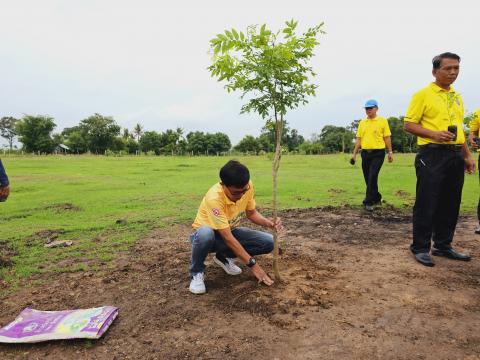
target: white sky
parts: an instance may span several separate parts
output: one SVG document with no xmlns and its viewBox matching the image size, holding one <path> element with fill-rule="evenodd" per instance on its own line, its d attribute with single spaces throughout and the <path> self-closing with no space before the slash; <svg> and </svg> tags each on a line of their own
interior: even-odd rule
<svg viewBox="0 0 480 360">
<path fill-rule="evenodd" d="M 345 125 L 364 116 L 362 105 L 367 98 L 376 98 L 380 105 L 379 114 L 385 116 L 403 116 L 412 93 L 431 82 L 431 57 L 445 51 L 457 52 L 462 58 L 461 73 L 454 87 L 462 94 L 468 112 L 480 107 L 479 91 L 473 90 L 480 82 L 480 49 L 479 0 L 409 0 L 399 1 L 355 0 L 239 1 L 184 1 L 54 0 L 0 0 L 0 116 L 20 117 L 24 114 L 47 114 L 54 117 L 60 131 L 97 112 L 114 117 L 121 126 L 131 129 L 138 121 L 148 130 L 162 131 L 179 126 L 187 131 L 226 132 L 235 145 L 245 134 L 258 135 L 264 122 L 256 115 L 239 115 L 241 104 L 238 94 L 227 93 L 209 74 L 206 68 L 210 63 L 209 40 L 227 28 L 245 30 L 248 25 L 266 23 L 271 30 L 278 30 L 288 18 L 298 20 L 300 31 L 324 21 L 326 34 L 319 39 L 321 43 L 311 64 L 318 75 L 315 80 L 319 85 L 316 98 L 310 98 L 310 104 L 289 113 L 286 120 L 308 138 L 327 124 Z"/>
</svg>

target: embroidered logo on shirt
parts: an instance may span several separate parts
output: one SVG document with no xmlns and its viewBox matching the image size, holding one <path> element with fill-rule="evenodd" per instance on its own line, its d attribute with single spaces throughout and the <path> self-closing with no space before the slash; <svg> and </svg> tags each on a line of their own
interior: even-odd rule
<svg viewBox="0 0 480 360">
<path fill-rule="evenodd" d="M 219 216 L 220 215 L 220 211 L 216 208 L 212 208 L 212 210 L 211 210 L 213 215 L 215 216 Z"/>
</svg>

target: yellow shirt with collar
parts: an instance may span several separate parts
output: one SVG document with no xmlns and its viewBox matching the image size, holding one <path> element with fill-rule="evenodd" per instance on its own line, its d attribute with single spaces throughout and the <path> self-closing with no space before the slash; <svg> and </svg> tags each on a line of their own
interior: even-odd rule
<svg viewBox="0 0 480 360">
<path fill-rule="evenodd" d="M 480 128 L 480 109 L 477 109 L 474 113 L 474 115 L 472 119 L 469 124 L 469 128 L 471 132 L 476 132 L 478 136 L 478 132 Z"/>
<path fill-rule="evenodd" d="M 192 226 L 195 230 L 204 225 L 216 230 L 229 228 L 234 228 L 239 225 L 241 214 L 247 210 L 254 210 L 256 206 L 254 195 L 254 189 L 253 184 L 250 180 L 248 191 L 236 202 L 231 201 L 226 195 L 221 184 L 218 183 L 211 187 L 203 198 Z"/>
<path fill-rule="evenodd" d="M 462 144 L 466 141 L 463 129 L 464 109 L 463 101 L 460 95 L 451 86 L 448 91 L 443 89 L 434 83 L 430 83 L 428 86 L 414 94 L 404 119 L 404 121 L 409 122 L 416 123 L 427 129 L 435 131 L 447 131 L 450 125 L 457 125 L 457 137 L 455 141 L 445 142 L 438 142 L 428 138 L 417 137 L 417 141 L 418 145 L 423 145 L 431 143 L 446 144 Z"/>
<path fill-rule="evenodd" d="M 360 121 L 356 136 L 360 139 L 361 148 L 366 150 L 381 149 L 385 149 L 386 146 L 384 138 L 392 135 L 391 133 L 388 122 L 385 118 L 377 115 L 374 119 L 365 118 Z"/>
<path fill-rule="evenodd" d="M 477 109 L 474 113 L 474 115 L 472 119 L 469 124 L 469 126 L 470 132 L 476 133 L 475 134 L 477 138 L 479 134 L 479 132 L 478 134 L 480 127 L 480 109 Z M 480 148 L 476 151 L 480 153 Z"/>
</svg>

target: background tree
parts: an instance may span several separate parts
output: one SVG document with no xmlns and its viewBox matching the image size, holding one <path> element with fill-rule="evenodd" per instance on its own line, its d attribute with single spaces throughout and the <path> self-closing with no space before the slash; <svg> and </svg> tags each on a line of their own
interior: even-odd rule
<svg viewBox="0 0 480 360">
<path fill-rule="evenodd" d="M 206 148 L 207 154 L 214 154 L 218 155 L 229 151 L 231 147 L 231 143 L 229 138 L 226 134 L 219 132 L 212 134 L 207 133 L 205 138 Z"/>
<path fill-rule="evenodd" d="M 194 131 L 196 132 L 190 132 L 186 135 L 187 141 L 187 150 L 193 154 L 193 155 L 204 154 L 206 153 L 206 138 L 204 133 L 199 131 Z"/>
<path fill-rule="evenodd" d="M 183 139 L 183 128 L 178 128 L 175 130 L 169 129 L 165 131 L 162 135 L 165 144 L 162 149 L 162 153 L 167 154 L 171 154 L 172 156 L 176 154 L 180 154 L 182 153 L 180 144 Z"/>
<path fill-rule="evenodd" d="M 126 140 L 130 138 L 133 138 L 133 134 L 127 129 L 129 128 L 124 128 L 123 130 L 122 137 Z"/>
<path fill-rule="evenodd" d="M 115 139 L 120 133 L 121 128 L 116 123 L 112 117 L 103 116 L 100 114 L 96 113 L 80 122 L 79 128 L 88 143 L 88 147 L 91 152 L 94 153 L 100 154 L 111 148 Z"/>
<path fill-rule="evenodd" d="M 415 152 L 417 149 L 416 136 L 413 135 L 405 131 L 404 126 L 404 116 L 397 117 L 389 117 L 388 120 L 389 125 L 392 135 L 391 134 L 392 147 L 393 151 L 405 153 L 410 152 Z"/>
<path fill-rule="evenodd" d="M 345 127 L 331 125 L 327 125 L 323 127 L 319 137 L 320 142 L 324 151 L 328 153 L 345 152 L 350 152 L 353 148 L 353 144 L 354 134 Z"/>
<path fill-rule="evenodd" d="M 286 147 L 287 146 L 289 152 L 293 151 L 297 151 L 299 147 L 305 140 L 303 136 L 299 134 L 297 130 L 296 129 L 292 129 L 291 131 L 286 134 L 285 143 Z"/>
<path fill-rule="evenodd" d="M 321 143 L 320 138 L 318 134 L 312 134 L 311 139 L 306 141 L 299 145 L 299 152 L 304 154 L 311 155 L 317 155 L 323 153 L 324 151 L 323 147 Z"/>
<path fill-rule="evenodd" d="M 143 126 L 138 123 L 134 126 L 133 133 L 136 137 L 138 143 L 140 139 L 144 132 L 143 130 Z"/>
<path fill-rule="evenodd" d="M 21 120 L 16 123 L 16 130 L 19 137 L 19 141 L 23 143 L 24 149 L 28 152 L 32 152 L 51 153 L 54 147 L 54 143 L 51 134 L 56 125 L 52 117 L 44 115 L 25 115 Z"/>
<path fill-rule="evenodd" d="M 139 141 L 139 146 L 141 151 L 144 152 L 154 151 L 156 155 L 159 155 L 163 143 L 161 134 L 158 133 L 154 131 L 147 131 L 145 132 L 144 132 Z"/>
<path fill-rule="evenodd" d="M 139 149 L 139 145 L 135 139 L 131 137 L 126 140 L 126 148 L 129 154 L 137 154 L 137 153 Z"/>
<path fill-rule="evenodd" d="M 260 146 L 259 142 L 254 136 L 250 135 L 247 135 L 233 148 L 237 151 L 244 153 L 252 153 L 256 155 L 260 150 Z"/>
<path fill-rule="evenodd" d="M 13 117 L 2 117 L 0 120 L 0 136 L 4 138 L 8 141 L 10 150 L 14 149 L 13 148 L 13 142 L 15 138 L 17 135 L 16 124 L 17 124 L 19 120 Z"/>
<path fill-rule="evenodd" d="M 64 139 L 65 144 L 69 147 L 72 152 L 79 154 L 86 153 L 88 150 L 88 142 L 85 131 L 78 126 L 74 126 L 76 127 L 66 128 L 62 131 L 62 135 Z"/>
<path fill-rule="evenodd" d="M 226 30 L 224 34 L 218 34 L 210 43 L 213 54 L 213 64 L 208 68 L 212 76 L 226 83 L 225 87 L 228 92 L 239 90 L 242 98 L 248 97 L 247 103 L 242 106 L 241 113 L 256 112 L 269 123 L 273 125 L 275 130 L 275 154 L 272 166 L 273 188 L 273 218 L 277 221 L 277 176 L 281 158 L 283 129 L 285 125 L 285 116 L 288 110 L 296 108 L 300 105 L 308 103 L 307 96 L 314 96 L 317 85 L 309 83 L 309 76 L 316 76 L 311 67 L 307 66 L 308 60 L 314 56 L 313 50 L 318 43 L 317 35 L 324 32 L 321 29 L 323 24 L 310 28 L 300 36 L 296 35 L 297 21 L 286 21 L 286 25 L 282 30 L 275 33 L 267 29 L 265 24 L 260 27 L 254 26 L 249 26 L 245 34 L 234 29 Z M 276 280 L 280 280 L 280 275 L 278 267 L 278 234 L 274 228 L 274 271 Z"/>
</svg>

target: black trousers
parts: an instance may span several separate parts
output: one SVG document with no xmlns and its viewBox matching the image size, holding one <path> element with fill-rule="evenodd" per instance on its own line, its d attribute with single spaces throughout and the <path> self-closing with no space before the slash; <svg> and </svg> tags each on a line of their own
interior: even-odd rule
<svg viewBox="0 0 480 360">
<path fill-rule="evenodd" d="M 416 191 L 416 199 L 413 211 L 413 242 L 410 249 L 415 253 L 429 252 L 433 236 L 434 247 L 438 249 L 447 249 L 451 246 L 458 218 L 464 179 L 464 161 L 462 152 L 448 147 L 443 148 L 439 147 L 433 148 L 421 147 L 415 158 L 415 165 L 417 178 Z"/>
<path fill-rule="evenodd" d="M 372 205 L 381 201 L 382 197 L 378 190 L 378 176 L 381 168 L 384 162 L 385 156 L 385 149 L 380 149 L 376 150 L 361 150 L 362 165 L 362 169 L 366 186 L 366 191 L 365 198 L 363 202 L 364 205 Z"/>
</svg>

